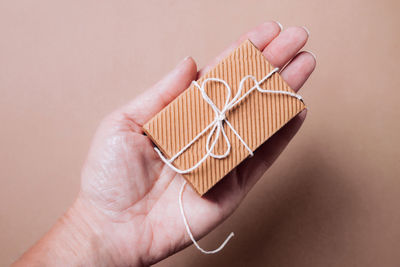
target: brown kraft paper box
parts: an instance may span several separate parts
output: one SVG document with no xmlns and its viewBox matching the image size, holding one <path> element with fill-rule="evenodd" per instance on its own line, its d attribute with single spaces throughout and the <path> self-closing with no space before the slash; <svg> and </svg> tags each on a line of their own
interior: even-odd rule
<svg viewBox="0 0 400 267">
<path fill-rule="evenodd" d="M 215 112 L 203 98 L 199 89 L 192 84 L 185 91 L 143 126 L 144 131 L 151 139 L 167 159 L 171 158 L 193 139 L 215 119 Z M 270 137 L 301 111 L 306 108 L 304 103 L 297 98 L 282 94 L 261 93 L 255 89 L 236 106 L 226 113 L 226 118 L 253 152 Z M 232 88 L 231 98 L 236 95 L 241 79 L 248 75 L 253 75 L 259 81 L 274 69 L 261 53 L 250 41 L 246 40 L 240 46 L 197 81 L 200 86 L 204 79 L 212 77 L 222 79 Z M 196 169 L 189 173 L 182 175 L 200 195 L 204 194 L 240 163 L 249 156 L 249 152 L 228 125 L 223 126 L 231 145 L 231 152 L 226 158 L 220 159 L 209 157 Z M 210 129 L 173 162 L 174 166 L 182 170 L 192 167 L 206 154 L 206 142 Z M 227 90 L 223 83 L 214 82 L 208 82 L 205 88 L 206 93 L 220 110 L 226 102 Z M 294 92 L 277 72 L 259 86 L 263 89 Z M 227 147 L 224 137 L 220 136 L 213 151 L 216 154 L 223 154 Z M 247 80 L 244 84 L 242 95 L 255 85 L 253 81 Z"/>
</svg>

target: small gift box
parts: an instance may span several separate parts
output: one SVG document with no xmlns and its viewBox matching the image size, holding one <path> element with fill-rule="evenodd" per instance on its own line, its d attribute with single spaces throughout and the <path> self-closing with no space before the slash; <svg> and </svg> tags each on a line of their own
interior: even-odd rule
<svg viewBox="0 0 400 267">
<path fill-rule="evenodd" d="M 157 146 L 160 157 L 172 168 L 181 173 L 184 177 L 201 196 L 205 193 L 240 163 L 250 155 L 262 144 L 297 114 L 305 108 L 303 101 L 285 82 L 274 67 L 268 62 L 262 54 L 250 41 L 246 40 L 228 56 L 201 78 L 193 83 L 179 96 L 143 126 L 145 132 Z"/>
</svg>

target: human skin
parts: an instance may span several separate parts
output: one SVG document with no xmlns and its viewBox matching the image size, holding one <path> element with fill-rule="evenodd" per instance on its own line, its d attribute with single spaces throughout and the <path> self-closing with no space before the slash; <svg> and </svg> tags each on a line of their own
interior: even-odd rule
<svg viewBox="0 0 400 267">
<path fill-rule="evenodd" d="M 186 58 L 159 82 L 126 105 L 113 112 L 102 121 L 96 133 L 82 171 L 80 192 L 72 205 L 47 234 L 43 237 L 16 262 L 13 266 L 148 266 L 157 262 L 188 246 L 191 242 L 184 226 L 178 205 L 178 195 L 185 178 L 174 172 L 159 159 L 149 138 L 143 134 L 141 126 L 151 118 L 189 86 L 192 80 L 196 80 L 241 43 L 244 39 L 249 39 L 258 47 L 269 62 L 276 67 L 286 66 L 281 72 L 282 77 L 295 91 L 299 90 L 315 68 L 316 60 L 310 52 L 298 52 L 307 43 L 308 33 L 303 27 L 290 27 L 282 31 L 278 23 L 272 21 L 264 23 L 243 35 L 212 62 L 198 72 L 196 64 L 190 56 Z M 193 235 L 198 240 L 212 230 L 232 213 L 250 190 L 284 149 L 299 129 L 306 116 L 305 110 L 294 118 L 256 151 L 254 156 L 244 161 L 201 198 L 190 186 L 186 187 L 183 196 L 185 206 L 192 208 L 185 210 Z"/>
</svg>

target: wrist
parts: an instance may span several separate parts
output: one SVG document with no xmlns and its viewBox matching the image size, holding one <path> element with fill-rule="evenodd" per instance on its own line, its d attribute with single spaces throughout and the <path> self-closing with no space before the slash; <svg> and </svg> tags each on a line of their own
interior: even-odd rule
<svg viewBox="0 0 400 267">
<path fill-rule="evenodd" d="M 72 206 L 57 222 L 50 231 L 19 259 L 15 264 L 15 266 L 109 266 L 114 266 L 112 258 L 108 253 L 110 250 L 107 246 L 102 237 L 102 233 L 101 228 L 89 211 L 88 207 L 79 197 Z"/>
<path fill-rule="evenodd" d="M 109 245 L 103 237 L 103 231 L 99 221 L 96 217 L 93 211 L 79 196 L 72 206 L 59 220 L 60 226 L 60 230 L 58 234 L 62 241 L 58 245 L 58 249 L 54 251 L 59 254 L 58 257 L 62 259 L 74 259 L 74 262 L 70 262 L 71 265 L 76 266 L 114 266 L 111 255 L 108 252 L 112 250 L 106 246 Z"/>
</svg>

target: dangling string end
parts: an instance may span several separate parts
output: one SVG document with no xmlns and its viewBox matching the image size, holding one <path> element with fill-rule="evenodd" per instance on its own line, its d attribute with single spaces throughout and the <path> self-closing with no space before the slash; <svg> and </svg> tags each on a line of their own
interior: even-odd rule
<svg viewBox="0 0 400 267">
<path fill-rule="evenodd" d="M 184 190 L 187 183 L 187 181 L 185 180 L 180 190 L 179 197 L 179 205 L 182 218 L 187 232 L 191 240 L 198 250 L 205 254 L 213 254 L 217 253 L 223 249 L 229 241 L 234 235 L 232 231 L 225 240 L 217 249 L 209 251 L 210 250 L 205 250 L 202 248 L 200 246 L 194 238 L 187 221 L 187 219 L 184 212 L 182 200 Z"/>
</svg>

